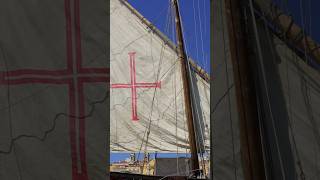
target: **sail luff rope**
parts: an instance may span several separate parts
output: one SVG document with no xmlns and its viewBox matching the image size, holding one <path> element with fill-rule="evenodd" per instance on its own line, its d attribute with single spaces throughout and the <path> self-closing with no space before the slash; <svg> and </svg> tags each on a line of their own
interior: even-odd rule
<svg viewBox="0 0 320 180">
<path fill-rule="evenodd" d="M 272 126 L 273 128 L 273 133 L 275 137 L 277 149 L 278 156 L 279 156 L 281 171 L 283 179 L 286 180 L 285 172 L 284 169 L 282 156 L 280 150 L 278 139 L 278 136 L 276 131 L 274 119 L 273 114 L 271 107 L 270 98 L 267 81 L 266 78 L 265 71 L 262 60 L 263 61 L 261 45 L 258 33 L 256 20 L 255 17 L 254 9 L 252 0 L 249 0 L 249 4 L 254 31 L 255 37 L 258 53 L 259 59 L 258 57 L 260 68 L 261 66 L 263 80 L 264 88 L 266 92 L 267 101 L 268 109 L 270 113 Z"/>
</svg>

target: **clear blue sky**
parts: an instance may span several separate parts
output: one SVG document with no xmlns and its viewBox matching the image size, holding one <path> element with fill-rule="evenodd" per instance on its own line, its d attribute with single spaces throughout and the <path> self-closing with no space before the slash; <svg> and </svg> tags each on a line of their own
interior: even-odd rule
<svg viewBox="0 0 320 180">
<path fill-rule="evenodd" d="M 187 42 L 188 50 L 188 55 L 192 57 L 202 67 L 209 73 L 210 67 L 210 7 L 210 0 L 180 0 L 180 7 L 182 19 L 184 27 L 185 34 L 185 38 Z M 159 29 L 164 33 L 172 40 L 172 33 L 166 33 L 165 29 L 167 20 L 166 19 L 167 12 L 169 5 L 170 0 L 128 0 L 128 2 Z M 201 49 L 203 44 L 203 50 Z M 202 38 L 201 35 L 201 31 L 202 33 Z"/>
</svg>

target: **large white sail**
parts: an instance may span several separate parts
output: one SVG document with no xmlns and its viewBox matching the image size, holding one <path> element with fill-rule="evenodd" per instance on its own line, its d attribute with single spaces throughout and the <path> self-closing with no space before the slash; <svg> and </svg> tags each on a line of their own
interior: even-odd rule
<svg viewBox="0 0 320 180">
<path fill-rule="evenodd" d="M 107 149 L 106 148 L 107 114 L 106 110 L 108 75 L 106 48 L 106 16 L 105 12 L 106 2 L 102 0 L 92 1 L 74 0 L 59 0 L 55 1 L 47 0 L 24 1 L 14 0 L 2 0 L 0 4 L 0 137 L 0 180 L 19 180 L 23 179 L 44 180 L 52 179 L 67 180 L 84 180 L 105 179 Z"/>
<path fill-rule="evenodd" d="M 160 35 L 151 30 L 147 20 L 142 20 L 140 15 L 125 1 L 117 0 L 111 0 L 111 5 L 110 9 L 111 17 L 111 34 L 110 84 L 110 103 L 111 123 L 110 127 L 111 139 L 111 151 L 127 151 L 136 152 L 140 151 L 155 152 L 187 152 L 189 148 L 187 127 L 186 122 L 180 65 L 175 49 Z M 205 124 L 209 124 L 209 83 L 192 70 L 194 78 L 193 88 L 197 109 L 196 115 L 198 124 L 204 124 L 197 128 L 198 139 L 206 139 L 205 143 L 207 148 L 209 144 L 208 138 L 209 132 Z"/>
</svg>

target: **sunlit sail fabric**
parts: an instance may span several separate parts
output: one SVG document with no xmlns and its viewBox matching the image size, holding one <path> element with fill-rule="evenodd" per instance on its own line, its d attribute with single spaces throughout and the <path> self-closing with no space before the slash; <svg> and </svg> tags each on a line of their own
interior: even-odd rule
<svg viewBox="0 0 320 180">
<path fill-rule="evenodd" d="M 102 0 L 94 1 L 74 0 L 36 0 L 32 1 L 2 0 L 0 4 L 0 122 L 0 180 L 9 180 L 31 179 L 38 180 L 56 179 L 67 180 L 82 180 L 105 179 L 106 154 L 106 148 L 107 114 L 106 110 L 108 74 L 106 51 L 106 40 L 107 34 L 105 21 L 106 17 L 105 11 L 106 3 Z"/>
<path fill-rule="evenodd" d="M 164 39 L 152 31 L 145 21 L 138 18 L 137 14 L 126 1 L 112 0 L 110 9 L 111 15 L 111 52 L 110 67 L 111 78 L 110 101 L 111 123 L 110 127 L 111 137 L 111 141 L 110 145 L 112 151 L 125 151 L 136 152 L 140 151 L 155 152 L 188 152 L 189 147 L 187 127 L 185 114 L 184 103 L 180 65 L 176 51 L 164 41 Z M 208 139 L 209 131 L 205 125 L 209 123 L 209 83 L 203 79 L 192 70 L 194 78 L 193 85 L 196 101 L 194 106 L 198 106 L 197 121 L 202 122 L 203 126 L 197 130 L 199 139 Z M 210 141 L 206 140 L 204 144 L 208 147 Z"/>
</svg>

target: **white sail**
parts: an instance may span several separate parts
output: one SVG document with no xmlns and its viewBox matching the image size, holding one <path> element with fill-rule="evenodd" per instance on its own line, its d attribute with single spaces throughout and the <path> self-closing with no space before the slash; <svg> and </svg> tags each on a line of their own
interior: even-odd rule
<svg viewBox="0 0 320 180">
<path fill-rule="evenodd" d="M 187 152 L 189 148 L 187 127 L 186 122 L 180 65 L 175 49 L 160 35 L 151 29 L 146 20 L 142 20 L 140 15 L 125 1 L 115 0 L 111 0 L 111 40 L 110 81 L 111 85 L 110 94 L 110 103 L 111 123 L 110 127 L 111 141 L 111 151 L 127 151 L 136 152 L 140 151 L 155 152 Z M 196 80 L 193 84 L 198 108 L 198 112 L 202 116 L 196 121 L 205 122 L 202 124 L 209 124 L 209 83 L 192 70 Z M 207 127 L 201 125 L 202 133 L 198 133 L 199 139 L 207 139 L 209 132 Z M 205 140 L 207 148 L 210 142 Z"/>
<path fill-rule="evenodd" d="M 0 137 L 0 180 L 19 180 L 23 179 L 44 180 L 52 179 L 67 180 L 82 180 L 105 179 L 107 155 L 106 146 L 107 116 L 106 110 L 108 75 L 106 48 L 106 4 L 104 0 L 90 1 L 78 1 L 60 0 L 56 1 L 44 0 L 27 1 L 11 0 L 2 0 L 0 4 Z"/>
<path fill-rule="evenodd" d="M 320 144 L 319 140 L 320 136 L 320 115 L 319 111 L 320 101 L 320 82 L 319 84 L 320 76 L 319 71 L 309 65 L 286 46 L 282 44 L 279 39 L 275 38 L 275 42 L 277 44 L 277 51 L 280 55 L 281 61 L 279 65 L 279 72 L 281 72 L 281 78 L 283 91 L 285 95 L 287 108 L 290 120 L 289 122 L 290 138 L 291 145 L 295 158 L 296 175 L 297 173 L 300 178 L 302 172 L 305 177 L 312 179 L 313 178 L 318 179 L 320 168 L 319 164 L 320 160 Z"/>
<path fill-rule="evenodd" d="M 212 179 L 237 180 L 243 179 L 243 173 L 240 150 L 240 145 L 239 120 L 236 95 L 234 78 L 233 74 L 234 68 L 231 60 L 227 22 L 224 0 L 213 1 L 213 24 L 213 32 L 214 36 L 213 49 L 213 60 L 212 67 L 213 77 L 211 85 L 213 90 L 211 96 L 211 127 L 212 131 L 211 142 L 211 154 L 210 159 L 212 163 L 211 171 L 212 173 Z"/>
</svg>

